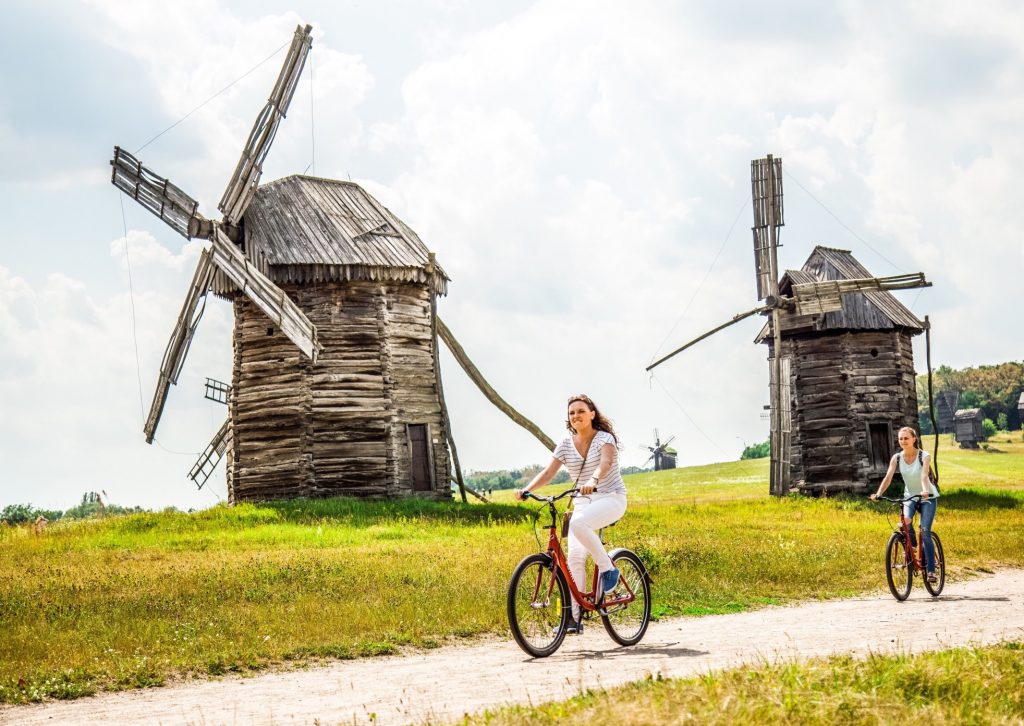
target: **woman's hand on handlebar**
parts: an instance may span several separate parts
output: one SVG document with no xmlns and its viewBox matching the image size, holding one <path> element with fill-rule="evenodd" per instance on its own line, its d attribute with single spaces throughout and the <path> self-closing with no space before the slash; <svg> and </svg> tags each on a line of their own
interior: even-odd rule
<svg viewBox="0 0 1024 726">
<path fill-rule="evenodd" d="M 873 501 L 878 501 L 879 497 L 881 496 L 880 494 L 876 492 L 876 493 L 869 495 L 869 499 Z"/>
<path fill-rule="evenodd" d="M 519 501 L 523 501 L 528 498 L 529 494 L 529 490 L 525 488 L 516 490 L 515 495 L 515 499 Z"/>
</svg>

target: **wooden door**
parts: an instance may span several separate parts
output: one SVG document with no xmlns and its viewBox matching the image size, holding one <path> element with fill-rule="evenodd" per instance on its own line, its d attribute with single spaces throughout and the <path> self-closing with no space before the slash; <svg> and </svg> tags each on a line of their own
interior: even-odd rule
<svg viewBox="0 0 1024 726">
<path fill-rule="evenodd" d="M 868 423 L 869 443 L 869 458 L 872 472 L 886 472 L 891 454 L 895 447 L 892 437 L 891 423 L 885 422 L 883 423 Z"/>
<path fill-rule="evenodd" d="M 433 482 L 430 449 L 427 433 L 427 426 L 423 424 L 408 424 L 408 430 L 411 458 L 411 476 L 414 491 L 433 491 Z"/>
</svg>

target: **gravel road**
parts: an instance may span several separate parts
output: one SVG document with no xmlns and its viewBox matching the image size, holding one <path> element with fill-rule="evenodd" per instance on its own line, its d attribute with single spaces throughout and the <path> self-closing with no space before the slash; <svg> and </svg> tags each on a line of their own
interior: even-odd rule
<svg viewBox="0 0 1024 726">
<path fill-rule="evenodd" d="M 560 652 L 548 659 L 530 660 L 508 637 L 412 654 L 341 662 L 305 670 L 268 673 L 254 677 L 188 681 L 165 687 L 99 695 L 79 700 L 0 708 L 0 724 L 216 724 L 405 723 L 442 722 L 498 705 L 562 699 L 589 688 L 611 687 L 659 673 L 666 677 L 682 677 L 750 662 L 840 654 L 912 652 L 1024 639 L 1024 570 L 1002 570 L 995 575 L 948 583 L 941 598 L 929 598 L 917 580 L 910 600 L 898 604 L 887 592 L 852 599 L 806 603 L 737 614 L 674 619 L 652 624 L 642 644 L 632 648 L 615 647 L 598 622 L 580 637 L 568 637 Z"/>
</svg>

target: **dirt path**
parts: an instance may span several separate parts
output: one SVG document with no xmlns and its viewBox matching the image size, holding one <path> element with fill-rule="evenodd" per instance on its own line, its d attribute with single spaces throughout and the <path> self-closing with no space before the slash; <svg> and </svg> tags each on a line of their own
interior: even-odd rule
<svg viewBox="0 0 1024 726">
<path fill-rule="evenodd" d="M 651 673 L 680 677 L 764 659 L 822 656 L 836 653 L 911 652 L 1024 638 L 1024 570 L 1004 570 L 993 576 L 948 584 L 942 597 L 933 601 L 916 582 L 911 599 L 899 605 L 886 593 L 854 599 L 769 608 L 749 613 L 681 619 L 654 623 L 640 646 L 629 649 L 615 647 L 598 623 L 580 638 L 570 637 L 556 655 L 544 660 L 529 660 L 509 638 L 461 647 L 447 647 L 421 654 L 349 661 L 309 670 L 266 674 L 252 678 L 189 682 L 169 687 L 103 695 L 72 701 L 0 709 L 0 723 L 35 724 L 151 723 L 156 724 L 276 724 L 339 723 L 413 723 L 445 721 L 498 705 L 563 699 L 587 688 L 609 687 L 643 678 Z"/>
</svg>

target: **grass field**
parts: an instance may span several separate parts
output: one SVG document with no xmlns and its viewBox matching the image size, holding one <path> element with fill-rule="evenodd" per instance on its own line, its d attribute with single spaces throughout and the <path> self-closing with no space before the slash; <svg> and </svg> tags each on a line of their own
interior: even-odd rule
<svg viewBox="0 0 1024 726">
<path fill-rule="evenodd" d="M 217 508 L 194 514 L 143 514 L 93 521 L 58 523 L 39 537 L 26 528 L 0 528 L 0 703 L 74 697 L 98 690 L 157 685 L 178 677 L 252 671 L 275 665 L 394 652 L 400 646 L 432 648 L 448 639 L 505 632 L 504 591 L 515 562 L 537 548 L 531 516 L 536 505 L 323 500 Z M 842 596 L 885 586 L 880 556 L 890 528 L 882 508 L 860 499 L 773 499 L 766 495 L 766 460 L 755 460 L 630 476 L 630 512 L 608 539 L 639 551 L 653 569 L 655 615 L 722 613 L 795 599 Z M 954 578 L 1003 564 L 1024 565 L 1024 445 L 1018 432 L 1009 444 L 996 437 L 988 451 L 943 450 L 940 454 L 943 494 L 935 527 L 942 534 Z"/>
<path fill-rule="evenodd" d="M 647 680 L 605 692 L 590 693 L 565 701 L 537 707 L 515 707 L 468 718 L 462 724 L 515 725 L 586 724 L 591 726 L 645 724 L 724 724 L 751 723 L 794 724 L 888 724 L 893 723 L 962 724 L 1020 724 L 1024 718 L 1024 643 L 1010 643 L 984 648 L 964 648 L 913 656 L 872 656 L 864 660 L 842 657 L 799 663 L 742 668 L 685 680 Z"/>
</svg>

